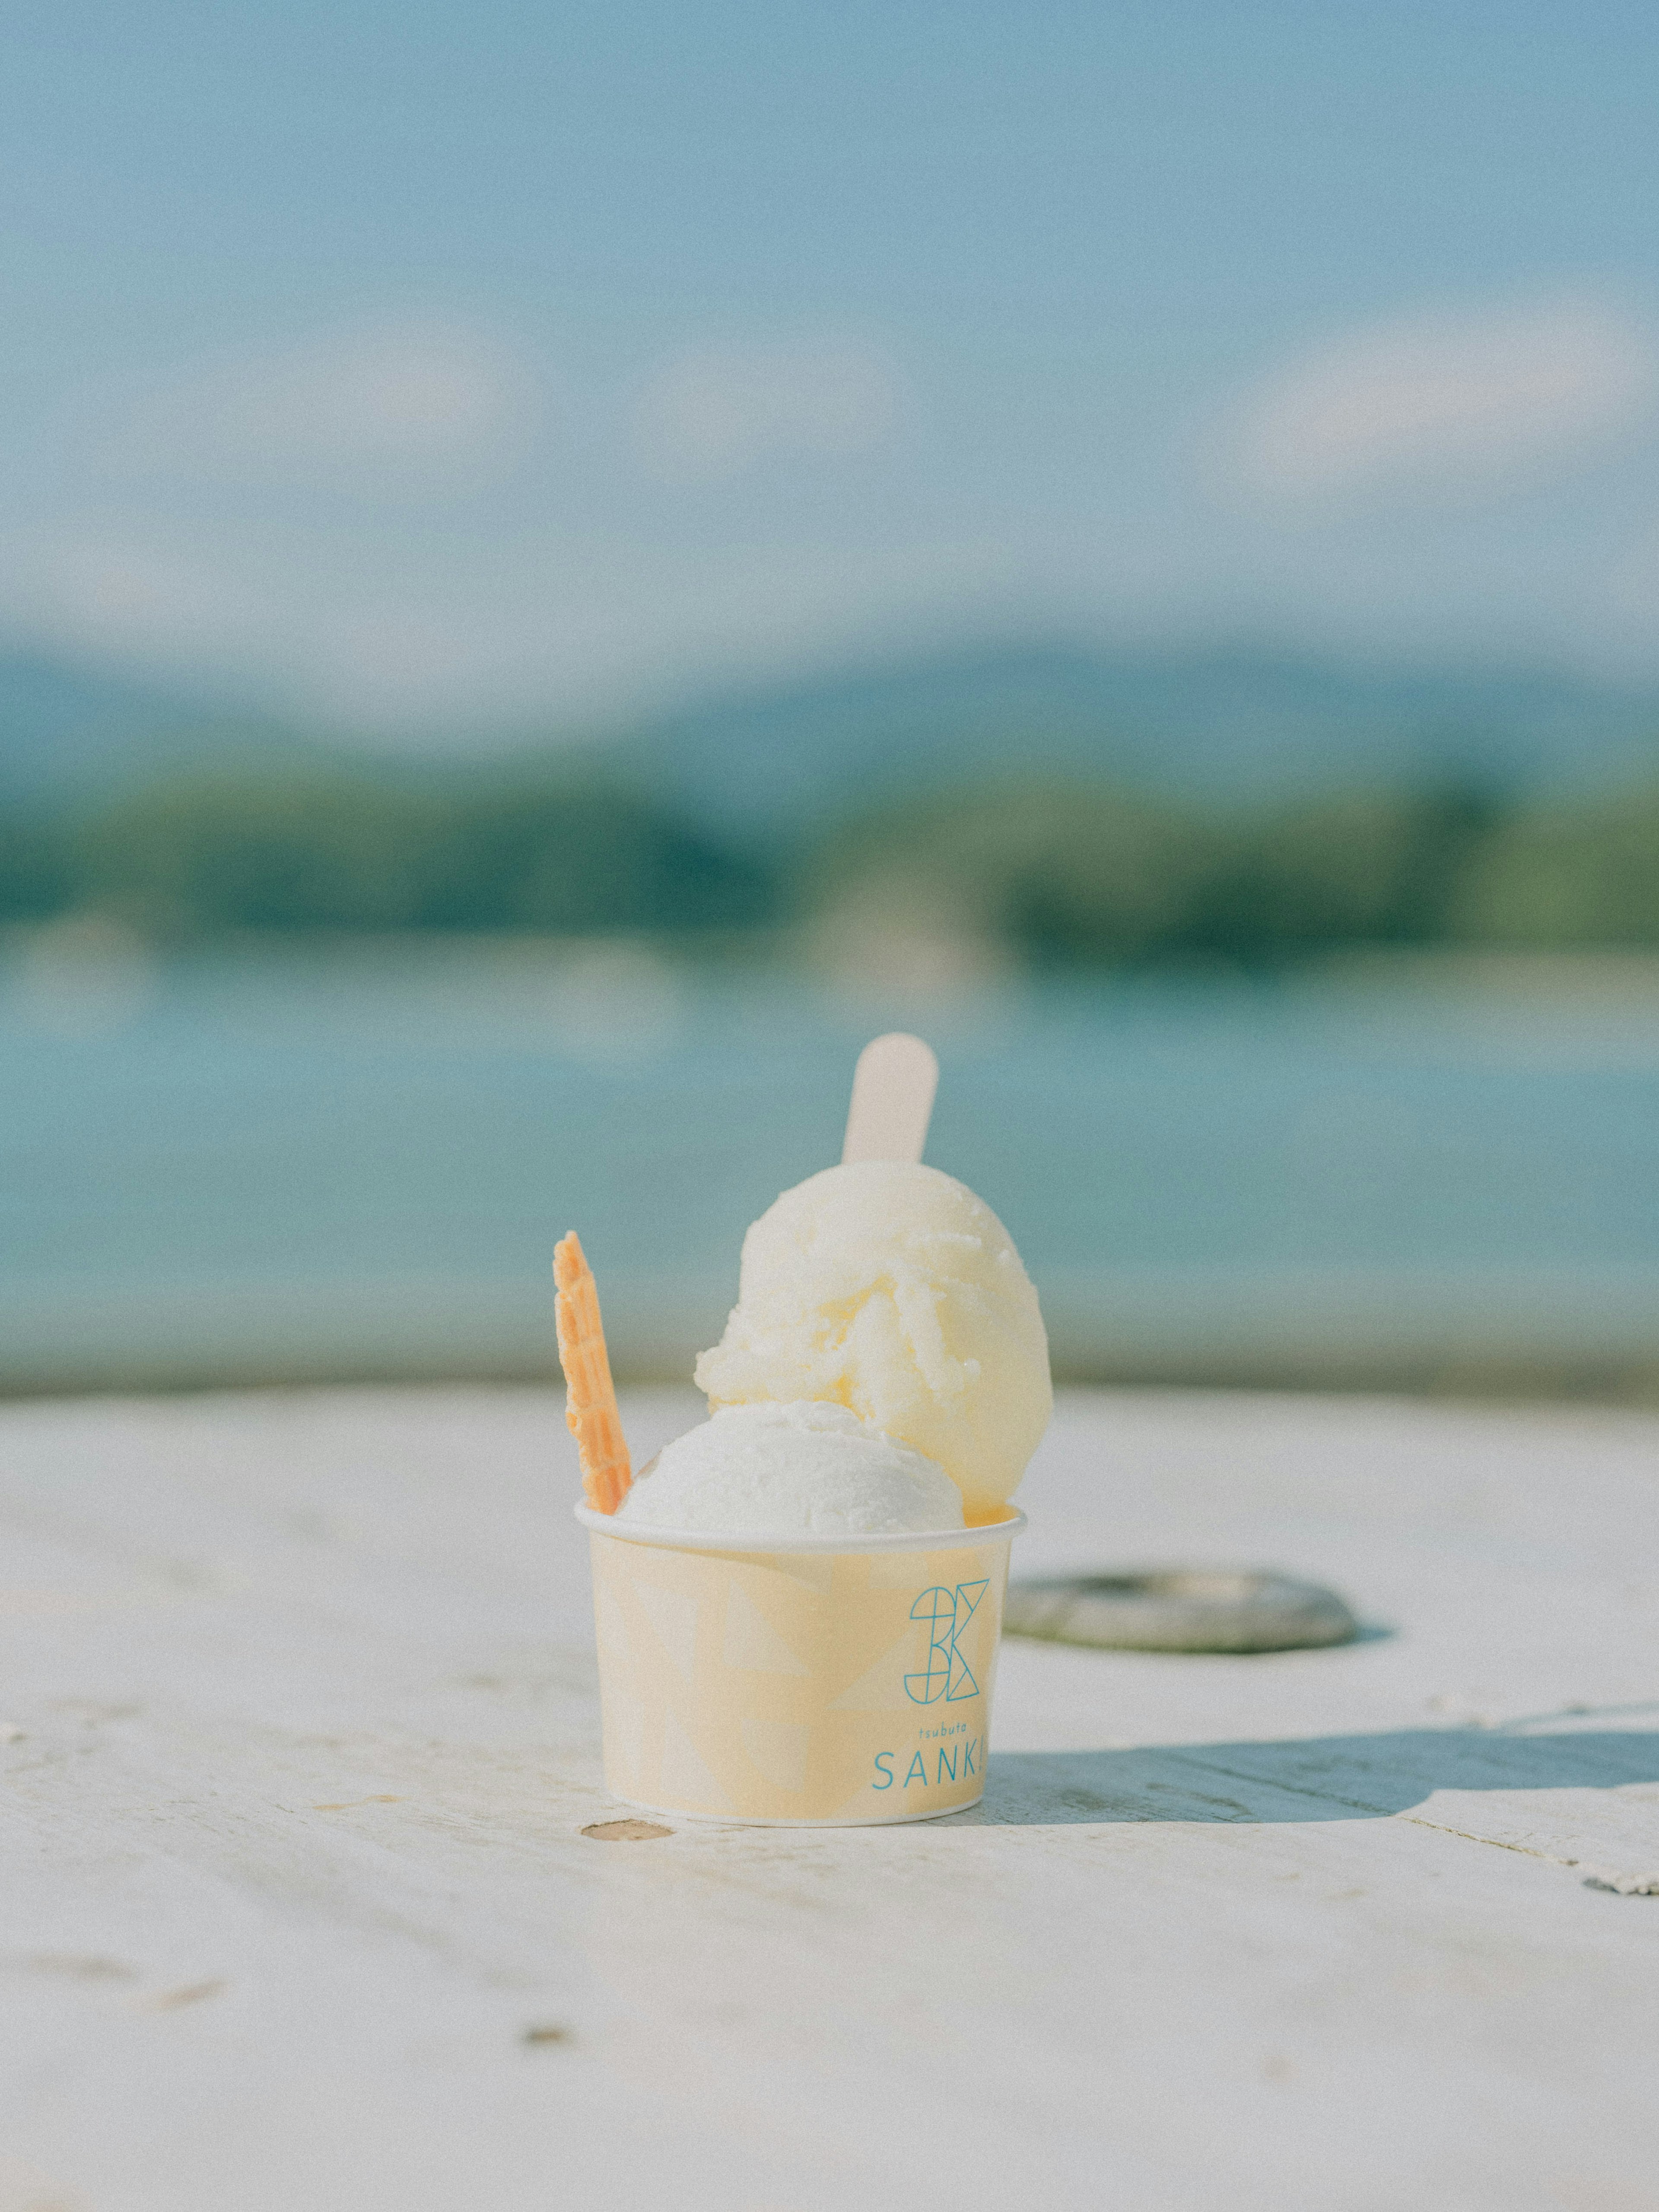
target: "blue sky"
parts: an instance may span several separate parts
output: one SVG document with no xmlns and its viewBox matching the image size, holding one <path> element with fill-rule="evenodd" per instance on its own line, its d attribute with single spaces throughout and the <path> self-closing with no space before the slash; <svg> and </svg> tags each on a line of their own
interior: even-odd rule
<svg viewBox="0 0 1659 2212">
<path fill-rule="evenodd" d="M 0 95 L 6 345 L 0 359 L 0 628 L 19 640 L 270 689 L 310 710 L 390 729 L 610 714 L 656 696 L 971 634 L 1231 635 L 1389 655 L 1528 655 L 1659 675 L 1659 17 L 1638 6 L 1233 4 L 81 4 L 15 7 Z"/>
</svg>

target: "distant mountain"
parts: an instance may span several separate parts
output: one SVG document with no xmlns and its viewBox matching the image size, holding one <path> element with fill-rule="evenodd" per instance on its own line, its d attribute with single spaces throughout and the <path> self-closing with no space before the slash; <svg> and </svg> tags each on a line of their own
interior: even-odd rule
<svg viewBox="0 0 1659 2212">
<path fill-rule="evenodd" d="M 94 793 L 110 783 L 130 783 L 172 765 L 193 764 L 236 753 L 294 751 L 301 742 L 263 716 L 189 694 L 54 659 L 35 652 L 0 653 L 0 798 L 39 800 Z"/>
<path fill-rule="evenodd" d="M 932 785 L 1048 769 L 1227 800 L 1341 785 L 1462 776 L 1504 788 L 1598 785 L 1659 775 L 1659 693 L 1545 672 L 1407 670 L 1298 658 L 1244 647 L 1095 651 L 1059 643 L 972 649 L 747 691 L 665 714 L 580 750 L 644 780 L 713 829 L 768 836 Z M 177 766 L 250 758 L 342 761 L 343 748 L 310 740 L 258 714 L 26 653 L 0 653 L 0 798 L 33 799 L 92 793 Z M 490 762 L 526 766 L 556 757 L 548 738 L 532 748 L 503 734 L 493 750 L 459 731 L 453 751 L 440 757 L 428 742 L 399 757 L 380 744 L 356 762 L 372 773 L 447 774 Z M 573 733 L 553 732 L 563 757 Z"/>
<path fill-rule="evenodd" d="M 668 716 L 610 749 L 703 817 L 757 829 L 860 807 L 919 786 L 1046 768 L 1225 799 L 1358 782 L 1461 776 L 1505 787 L 1596 783 L 1659 773 L 1659 691 L 1620 689 L 1550 673 L 1400 671 L 1292 658 L 1247 648 L 1097 653 L 1060 645 L 985 649 L 777 688 Z"/>
</svg>

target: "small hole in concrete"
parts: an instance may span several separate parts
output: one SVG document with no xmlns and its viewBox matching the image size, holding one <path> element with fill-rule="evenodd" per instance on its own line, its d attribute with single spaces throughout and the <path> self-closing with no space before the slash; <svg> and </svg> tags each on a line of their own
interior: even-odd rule
<svg viewBox="0 0 1659 2212">
<path fill-rule="evenodd" d="M 586 1826 L 580 1832 L 585 1836 L 597 1840 L 619 1842 L 657 1839 L 670 1836 L 675 1832 L 665 1826 L 638 1819 L 622 1819 Z"/>
</svg>

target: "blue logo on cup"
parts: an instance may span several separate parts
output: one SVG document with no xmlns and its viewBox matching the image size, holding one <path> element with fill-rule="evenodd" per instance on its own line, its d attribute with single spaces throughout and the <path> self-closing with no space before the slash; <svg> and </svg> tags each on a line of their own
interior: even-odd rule
<svg viewBox="0 0 1659 2212">
<path fill-rule="evenodd" d="M 927 1626 L 930 1638 L 925 1672 L 906 1674 L 903 1679 L 908 1696 L 915 1702 L 927 1705 L 943 1698 L 949 1703 L 978 1696 L 980 1687 L 958 1648 L 957 1640 L 973 1616 L 989 1583 L 982 1580 L 954 1588 L 935 1587 L 921 1593 L 912 1606 L 911 1618 Z"/>
</svg>

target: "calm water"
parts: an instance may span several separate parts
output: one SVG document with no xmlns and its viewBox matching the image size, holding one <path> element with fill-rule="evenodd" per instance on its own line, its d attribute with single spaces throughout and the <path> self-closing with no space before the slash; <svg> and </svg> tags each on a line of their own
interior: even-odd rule
<svg viewBox="0 0 1659 2212">
<path fill-rule="evenodd" d="M 994 992 L 947 1008 L 866 1003 L 780 980 L 708 980 L 612 951 L 558 963 L 530 950 L 150 963 L 117 945 L 39 946 L 0 969 L 0 1379 L 14 1386 L 372 1373 L 549 1371 L 551 1243 L 576 1224 L 599 1270 L 622 1365 L 672 1371 L 721 1323 L 744 1225 L 781 1188 L 836 1158 L 854 1055 L 883 1026 L 918 1026 L 939 1047 L 944 1075 L 928 1158 L 976 1187 L 1009 1223 L 1043 1295 L 1061 1365 L 1097 1373 L 1382 1372 L 1391 1362 L 1659 1360 L 1659 1001 L 1438 988 L 1149 986 Z"/>
</svg>

